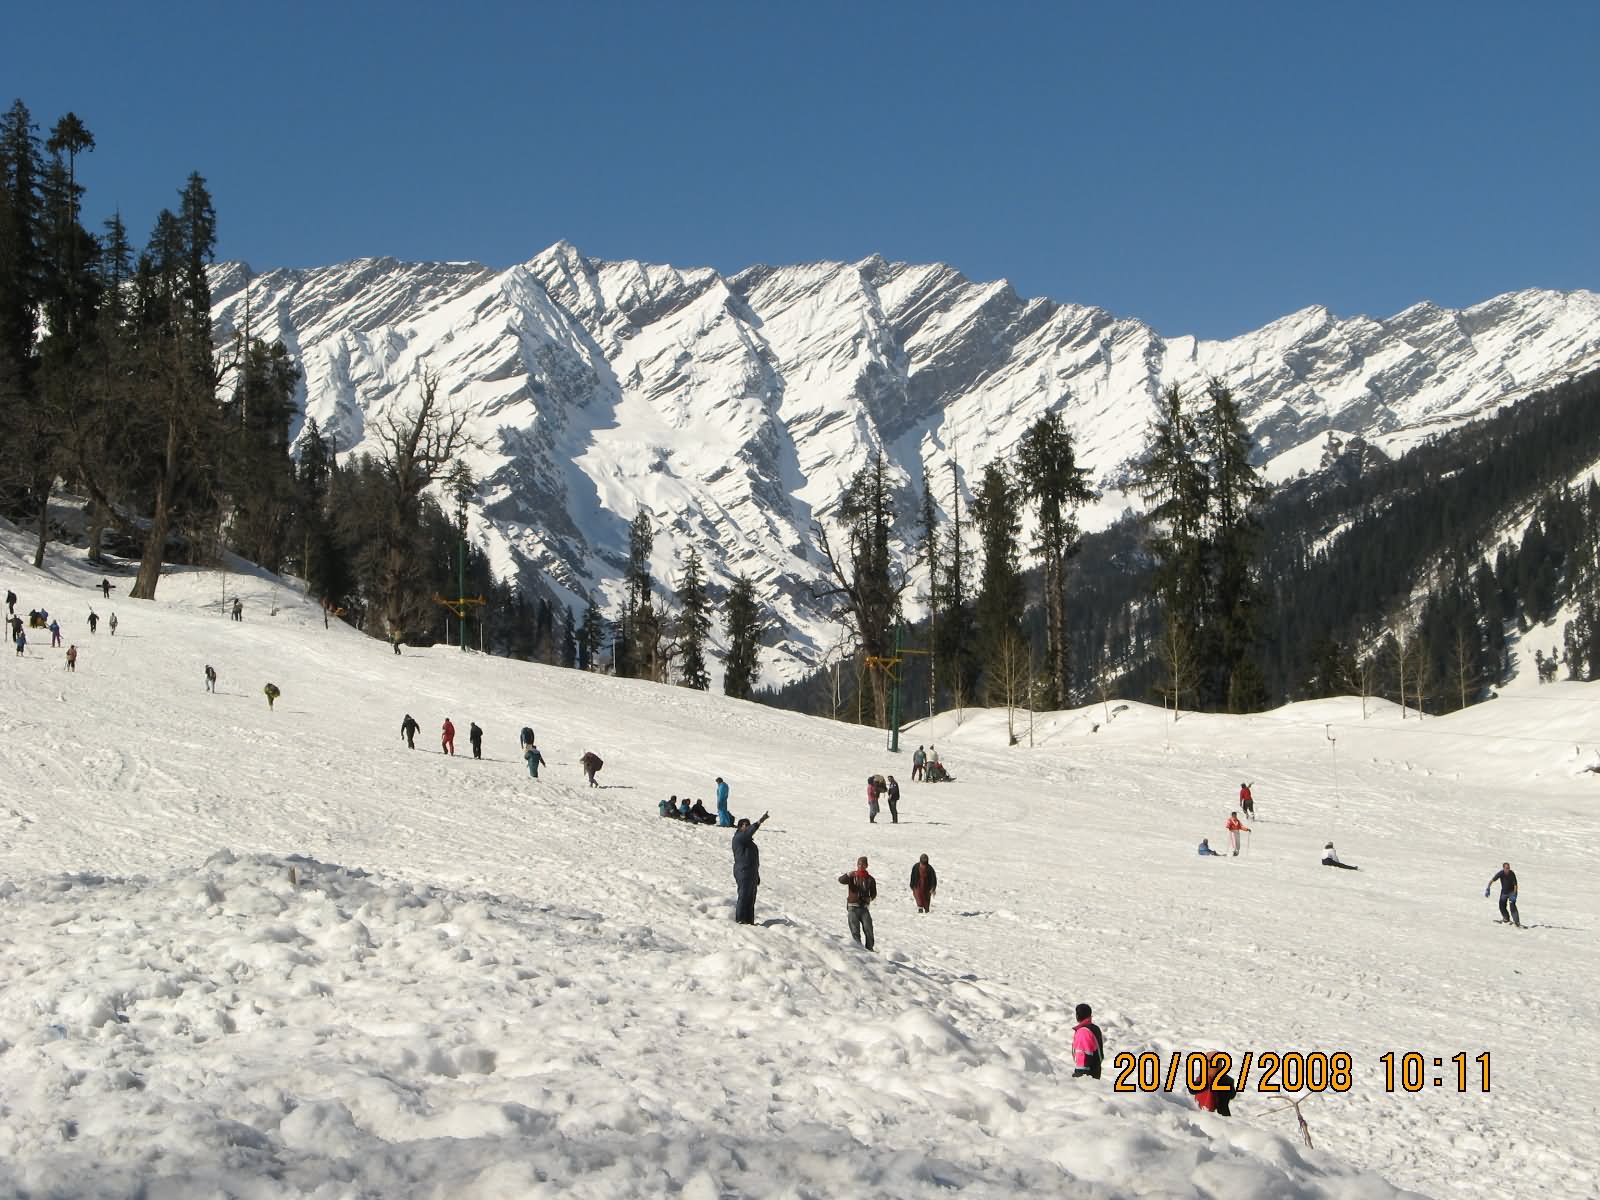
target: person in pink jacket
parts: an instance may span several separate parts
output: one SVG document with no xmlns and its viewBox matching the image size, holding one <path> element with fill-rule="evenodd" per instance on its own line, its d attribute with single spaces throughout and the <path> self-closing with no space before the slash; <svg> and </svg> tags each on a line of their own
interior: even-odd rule
<svg viewBox="0 0 1600 1200">
<path fill-rule="evenodd" d="M 1074 1011 L 1077 1021 L 1073 1037 L 1074 1077 L 1085 1076 L 1100 1078 L 1103 1058 L 1103 1036 L 1101 1030 L 1092 1020 L 1092 1007 L 1086 1003 L 1078 1003 Z"/>
</svg>

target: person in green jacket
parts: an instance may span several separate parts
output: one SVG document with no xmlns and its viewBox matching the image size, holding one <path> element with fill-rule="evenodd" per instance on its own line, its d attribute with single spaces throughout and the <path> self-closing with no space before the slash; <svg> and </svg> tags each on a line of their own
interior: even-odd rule
<svg viewBox="0 0 1600 1200">
<path fill-rule="evenodd" d="M 523 754 L 528 766 L 530 777 L 537 779 L 540 765 L 545 761 L 536 745 L 530 744 Z"/>
</svg>

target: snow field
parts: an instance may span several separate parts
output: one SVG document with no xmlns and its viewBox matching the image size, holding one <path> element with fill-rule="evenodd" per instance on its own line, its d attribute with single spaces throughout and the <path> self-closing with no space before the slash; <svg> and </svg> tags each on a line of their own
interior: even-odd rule
<svg viewBox="0 0 1600 1200">
<path fill-rule="evenodd" d="M 434 649 L 403 654 L 322 620 L 283 583 L 257 574 L 173 573 L 153 604 L 101 599 L 67 550 L 33 575 L 10 533 L 0 545 L 0 581 L 59 617 L 82 653 L 75 676 L 38 644 L 0 676 L 0 1193 L 64 1196 L 298 1196 L 935 1195 L 1372 1197 L 1398 1194 L 1383 1178 L 1437 1195 L 1591 1195 L 1597 1177 L 1584 1065 L 1595 1048 L 1591 783 L 1554 739 L 1593 721 L 1589 688 L 1562 686 L 1563 703 L 1488 706 L 1448 721 L 1361 720 L 1355 699 L 1243 720 L 1093 708 L 1035 719 L 1036 749 L 1005 749 L 1003 713 L 947 714 L 908 731 L 898 760 L 882 752 L 884 735 L 703 695 Z M 1241 1094 L 1231 1121 L 1197 1112 L 1186 1095 L 1128 1094 L 1069 1076 L 1073 1003 L 1092 1001 L 1110 1051 L 1349 1050 L 1358 1065 L 1352 1091 L 1305 1102 L 1317 1150 L 1301 1147 L 1282 1095 Z M 727 832 L 658 820 L 654 804 L 668 793 L 710 798 L 715 774 L 730 780 L 737 815 L 768 810 L 756 928 L 734 926 Z M 1493 1095 L 1383 1092 L 1378 1053 L 1495 1053 Z M 836 876 L 865 852 L 879 881 L 876 956 L 849 942 Z M 1241 778 L 1254 779 L 1260 820 L 1240 859 L 1198 861 L 1193 843 L 1220 830 Z M 1505 856 L 1520 870 L 1527 932 L 1493 927 L 1481 884 Z M 865 823 L 864 777 L 876 769 L 902 781 L 902 825 Z M 486 762 L 436 753 L 443 716 L 484 726 Z M 922 851 L 941 873 L 932 914 L 915 914 L 905 878 Z M 907 760 L 918 742 L 937 745 L 956 783 L 913 785 Z M 514 749 L 520 726 L 533 724 L 549 766 L 531 781 Z M 80 628 L 86 603 L 123 621 L 116 640 Z M 1361 873 L 1323 872 L 1315 857 L 1329 835 Z M 607 759 L 597 791 L 585 787 L 575 759 L 588 748 Z M 1327 722 L 1337 725 L 1340 788 L 1328 772 Z M 413 752 L 398 737 L 406 711 L 424 727 Z M 245 597 L 245 621 L 224 619 L 223 595 Z M 284 692 L 271 714 L 259 690 L 270 677 Z M 221 695 L 202 691 L 205 663 L 219 670 Z M 1522 721 L 1551 741 L 1519 741 Z"/>
</svg>

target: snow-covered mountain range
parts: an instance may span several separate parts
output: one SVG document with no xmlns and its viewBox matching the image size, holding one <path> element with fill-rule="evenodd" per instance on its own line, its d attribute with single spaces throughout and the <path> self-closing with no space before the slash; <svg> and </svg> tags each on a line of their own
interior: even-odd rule
<svg viewBox="0 0 1600 1200">
<path fill-rule="evenodd" d="M 670 588 L 692 543 L 704 558 L 715 595 L 743 571 L 758 581 L 783 629 L 764 665 L 764 681 L 791 679 L 817 664 L 839 635 L 811 594 L 821 571 L 811 526 L 828 518 L 849 476 L 881 450 L 903 488 L 907 516 L 927 469 L 949 513 L 952 463 L 965 498 L 984 463 L 1009 451 L 1043 411 L 1059 409 L 1106 498 L 1084 524 L 1104 525 L 1130 501 L 1120 490 L 1162 389 L 1221 376 L 1234 387 L 1273 478 L 1316 463 L 1327 433 L 1356 434 L 1393 451 L 1600 363 L 1600 294 L 1533 290 L 1511 293 L 1459 311 L 1419 303 L 1388 319 L 1342 318 L 1313 306 L 1226 342 L 1162 336 L 1145 324 L 1097 308 L 1021 297 L 1005 281 L 975 283 L 948 266 L 865 261 L 719 271 L 589 259 L 564 241 L 506 271 L 468 263 L 408 264 L 385 258 L 255 275 L 238 263 L 215 268 L 214 314 L 222 340 L 242 329 L 284 343 L 303 367 L 302 414 L 334 437 L 340 454 L 371 450 L 370 421 L 415 404 L 423 371 L 435 373 L 452 407 L 468 412 L 478 446 L 467 459 L 480 483 L 472 528 L 498 570 L 579 609 L 591 596 L 610 608 L 620 596 L 629 522 L 643 505 L 655 516 L 654 576 Z"/>
</svg>

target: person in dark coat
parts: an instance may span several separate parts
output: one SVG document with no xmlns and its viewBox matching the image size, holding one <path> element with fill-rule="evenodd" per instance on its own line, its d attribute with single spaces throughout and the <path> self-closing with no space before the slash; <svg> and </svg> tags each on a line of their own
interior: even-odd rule
<svg viewBox="0 0 1600 1200">
<path fill-rule="evenodd" d="M 274 683 L 268 682 L 264 687 L 263 691 L 269 703 L 269 711 L 273 708 L 276 699 L 281 695 L 281 691 Z"/>
<path fill-rule="evenodd" d="M 697 798 L 690 809 L 689 816 L 691 820 L 697 823 L 712 825 L 716 824 L 717 819 L 715 815 L 706 809 L 702 801 Z"/>
<path fill-rule="evenodd" d="M 545 761 L 536 745 L 530 742 L 523 754 L 524 758 L 528 765 L 530 777 L 537 779 L 539 768 Z"/>
<path fill-rule="evenodd" d="M 747 818 L 740 818 L 732 839 L 734 874 L 737 890 L 735 917 L 737 923 L 754 924 L 756 894 L 760 882 L 759 867 L 759 849 L 753 837 L 770 815 L 765 812 L 754 824 Z"/>
<path fill-rule="evenodd" d="M 870 906 L 877 894 L 876 881 L 868 871 L 868 860 L 866 856 L 860 856 L 855 871 L 842 874 L 837 881 L 847 887 L 847 921 L 852 938 L 870 951 L 874 949 L 874 934 Z"/>
<path fill-rule="evenodd" d="M 603 760 L 596 754 L 591 751 L 586 751 L 579 760 L 591 788 L 598 787 L 596 776 L 598 772 L 603 766 Z"/>
<path fill-rule="evenodd" d="M 6 601 L 8 616 L 14 616 L 17 599 L 16 594 L 12 590 L 7 590 L 6 595 Z"/>
<path fill-rule="evenodd" d="M 96 633 L 97 626 L 99 619 L 98 614 L 91 609 L 87 619 L 91 634 L 92 635 Z"/>
<path fill-rule="evenodd" d="M 1520 927 L 1520 917 L 1517 906 L 1518 890 L 1517 876 L 1511 868 L 1509 862 L 1504 862 L 1501 869 L 1490 880 L 1484 891 L 1485 898 L 1489 896 L 1491 887 L 1496 881 L 1500 884 L 1499 903 L 1500 919 L 1502 923 L 1510 922 Z"/>
<path fill-rule="evenodd" d="M 892 823 L 898 823 L 898 802 L 900 794 L 899 786 L 894 776 L 890 774 L 887 778 L 886 798 L 888 807 L 891 817 Z"/>
<path fill-rule="evenodd" d="M 109 599 L 109 592 L 115 587 L 110 583 L 108 578 L 103 577 L 100 584 L 100 588 L 103 594 L 103 597 Z"/>
<path fill-rule="evenodd" d="M 408 712 L 403 719 L 401 729 L 402 736 L 409 748 L 414 750 L 414 737 L 420 730 L 420 725 Z"/>
<path fill-rule="evenodd" d="M 936 870 L 930 865 L 928 854 L 922 854 L 911 870 L 910 885 L 919 912 L 926 914 L 929 910 L 937 885 Z"/>
<path fill-rule="evenodd" d="M 217 674 L 214 668 L 208 664 L 205 668 L 204 674 L 206 691 L 214 693 L 217 680 Z"/>
<path fill-rule="evenodd" d="M 475 722 L 470 722 L 469 727 L 469 739 L 474 759 L 481 759 L 483 731 Z"/>
</svg>

